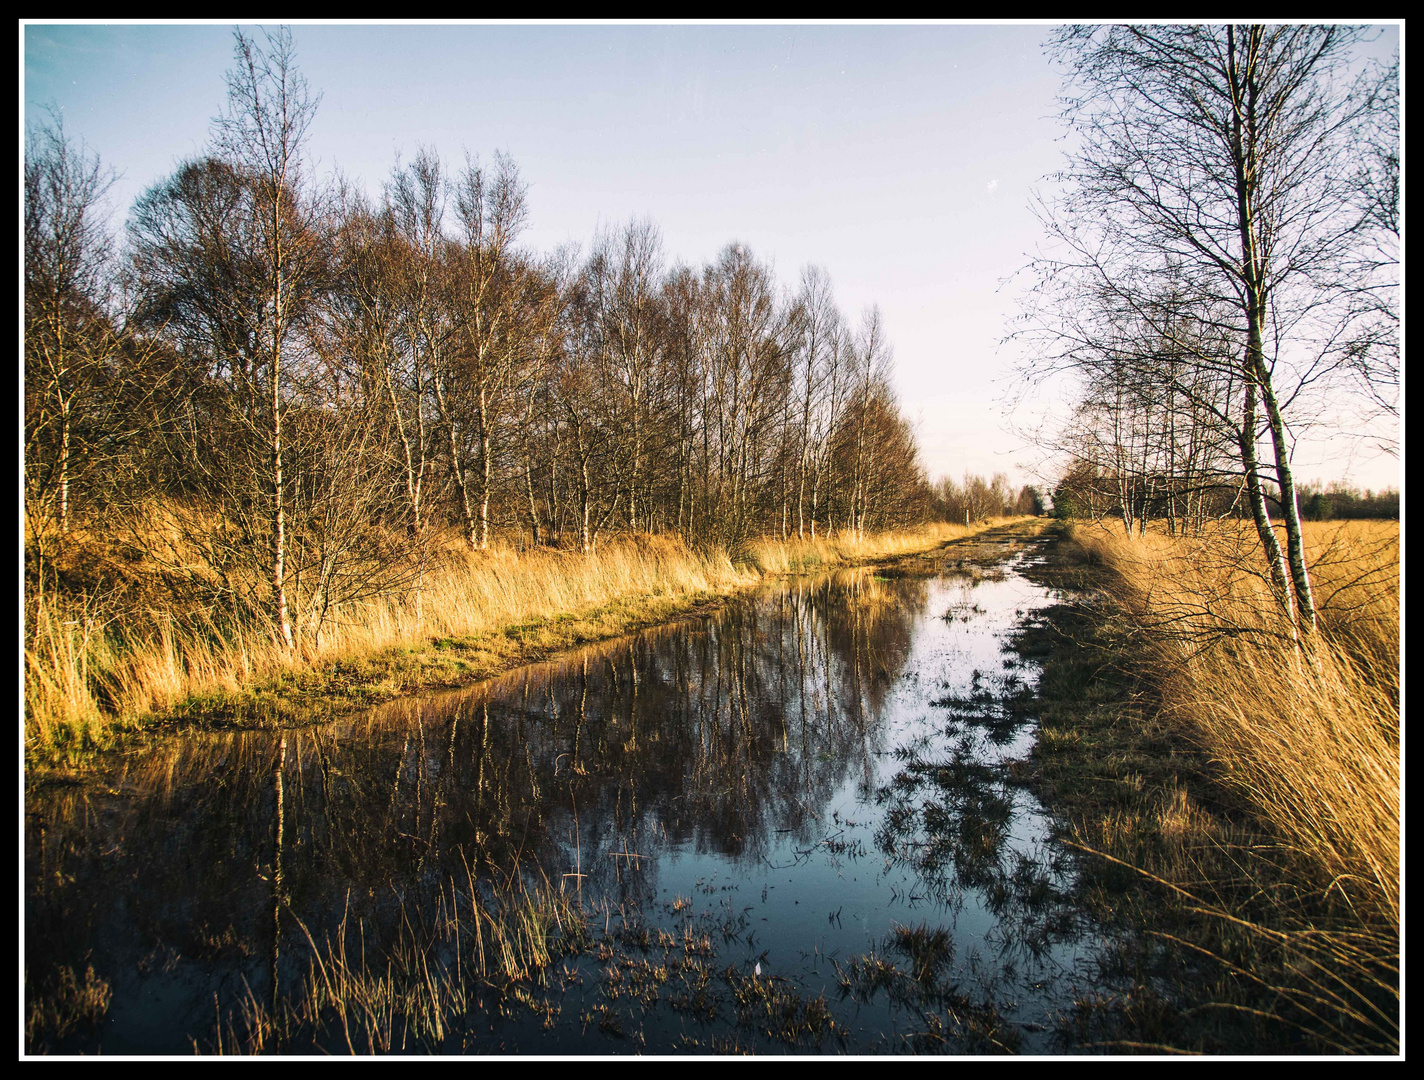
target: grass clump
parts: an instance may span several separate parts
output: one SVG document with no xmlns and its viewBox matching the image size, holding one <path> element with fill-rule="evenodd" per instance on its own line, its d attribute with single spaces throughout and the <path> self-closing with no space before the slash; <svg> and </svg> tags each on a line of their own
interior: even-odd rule
<svg viewBox="0 0 1424 1080">
<path fill-rule="evenodd" d="M 297 919 L 297 929 L 308 950 L 306 971 L 293 987 L 272 998 L 260 997 L 249 987 L 224 1017 L 217 1001 L 219 1015 L 211 1046 L 194 1048 L 221 1054 L 343 1050 L 354 1055 L 465 1049 L 476 1035 L 470 1024 L 487 1008 L 501 1012 L 522 1005 L 550 1026 L 558 1016 L 559 1006 L 534 993 L 558 957 L 584 949 L 591 936 L 586 914 L 567 896 L 545 882 L 528 886 L 517 874 L 496 889 L 478 885 L 471 875 L 464 890 L 452 879 L 433 917 L 402 918 L 394 941 L 367 940 L 365 922 L 344 915 L 333 931 L 319 939 Z"/>
<path fill-rule="evenodd" d="M 1297 651 L 1245 534 L 1225 525 L 1201 538 L 1153 534 L 1128 540 L 1108 528 L 1073 526 L 1051 564 L 1037 572 L 1044 583 L 1075 586 L 1081 598 L 1020 638 L 1019 648 L 1046 661 L 1038 686 L 1041 736 L 1023 775 L 1058 816 L 1060 834 L 1085 854 L 1077 892 L 1117 937 L 1098 963 L 1105 987 L 1086 992 L 1059 1031 L 1070 1046 L 1110 1051 L 1397 1053 L 1398 1049 L 1399 878 L 1398 547 L 1392 525 L 1312 525 L 1307 533 L 1320 606 L 1320 631 Z"/>
<path fill-rule="evenodd" d="M 729 967 L 722 976 L 730 988 L 740 1024 L 778 1041 L 792 1045 L 807 1043 L 818 1046 L 828 1037 L 838 1037 L 841 1033 L 829 1005 L 823 994 L 804 999 L 785 979 L 768 975 L 745 975 Z"/>
<path fill-rule="evenodd" d="M 25 1025 L 25 1044 L 30 1052 L 52 1048 L 81 1027 L 95 1028 L 107 1013 L 113 997 L 109 982 L 97 976 L 91 963 L 80 977 L 70 965 L 61 966 L 36 988 L 27 976 L 25 980 L 27 1002 Z"/>
</svg>

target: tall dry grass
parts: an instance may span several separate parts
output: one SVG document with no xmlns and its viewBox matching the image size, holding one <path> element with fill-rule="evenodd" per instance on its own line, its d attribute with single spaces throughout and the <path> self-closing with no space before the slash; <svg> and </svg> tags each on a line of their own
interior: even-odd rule
<svg viewBox="0 0 1424 1080">
<path fill-rule="evenodd" d="M 407 901 L 400 901 L 402 916 L 392 942 L 368 941 L 365 922 L 345 914 L 332 932 L 319 941 L 294 912 L 291 917 L 309 950 L 308 970 L 278 1001 L 259 1000 L 244 978 L 242 994 L 223 1016 L 222 1004 L 215 998 L 216 1026 L 210 1047 L 193 1040 L 195 1052 L 257 1054 L 345 1048 L 349 1054 L 440 1052 L 474 1012 L 484 1009 L 481 996 L 491 990 L 534 1006 L 532 987 L 545 980 L 544 973 L 558 956 L 581 950 L 591 939 L 590 913 L 547 881 L 527 884 L 518 875 L 482 888 L 471 873 L 463 883 L 450 878 L 433 911 L 424 916 L 406 911 Z"/>
<path fill-rule="evenodd" d="M 723 549 L 693 550 L 674 537 L 639 535 L 612 538 L 590 554 L 542 549 L 520 552 L 500 545 L 482 553 L 448 542 L 418 590 L 347 607 L 316 634 L 303 634 L 294 653 L 280 645 L 268 625 L 200 611 L 178 614 L 153 600 L 118 617 L 92 594 L 76 596 L 32 591 L 26 600 L 25 679 L 25 738 L 27 753 L 45 755 L 76 747 L 105 745 L 114 732 L 166 713 L 195 696 L 234 694 L 276 674 L 453 638 L 470 638 L 559 616 L 585 614 L 610 604 L 691 599 L 737 591 L 777 574 L 896 556 L 926 550 L 992 526 L 997 520 L 972 527 L 938 525 L 902 532 L 811 541 L 756 540 L 733 558 Z"/>
<path fill-rule="evenodd" d="M 544 550 L 522 553 L 499 547 L 483 552 L 447 548 L 419 591 L 351 606 L 315 634 L 303 634 L 294 653 L 279 645 L 270 628 L 260 624 L 175 617 L 173 612 L 152 607 L 107 622 L 97 616 L 93 599 L 65 600 L 45 595 L 30 597 L 25 656 L 26 742 L 33 749 L 100 735 L 104 727 L 167 711 L 194 694 L 235 693 L 257 680 L 285 671 L 441 639 L 474 636 L 567 612 L 578 612 L 628 596 L 679 596 L 737 588 L 754 581 L 754 574 L 734 567 L 723 552 L 698 553 L 671 539 L 639 537 L 612 541 L 590 555 Z"/>
<path fill-rule="evenodd" d="M 859 536 L 842 532 L 829 539 L 794 538 L 786 540 L 768 537 L 753 541 L 739 554 L 740 559 L 764 575 L 794 573 L 854 563 L 894 558 L 925 551 L 952 541 L 962 539 L 1017 519 L 1011 518 L 991 518 L 968 526 L 952 523 L 931 523 L 912 529 Z"/>
<path fill-rule="evenodd" d="M 1174 538 L 1156 532 L 1129 540 L 1107 526 L 1074 526 L 1071 538 L 1115 573 L 1117 599 L 1146 641 L 1168 716 L 1179 722 L 1210 755 L 1227 783 L 1246 798 L 1278 835 L 1324 897 L 1343 897 L 1366 925 L 1397 934 L 1399 915 L 1400 744 L 1399 733 L 1400 594 L 1398 525 L 1389 521 L 1308 524 L 1305 536 L 1319 610 L 1319 633 L 1295 649 L 1288 624 L 1272 596 L 1253 535 L 1227 522 L 1202 537 Z"/>
</svg>

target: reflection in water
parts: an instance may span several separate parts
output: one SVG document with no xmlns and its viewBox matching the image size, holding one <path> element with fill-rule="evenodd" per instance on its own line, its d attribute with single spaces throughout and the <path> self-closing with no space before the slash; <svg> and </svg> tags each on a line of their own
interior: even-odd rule
<svg viewBox="0 0 1424 1080">
<path fill-rule="evenodd" d="M 1042 822 L 1026 794 L 1008 785 L 1002 763 L 1030 745 L 1012 697 L 1025 686 L 1001 645 L 1018 612 L 1046 601 L 1020 578 L 881 578 L 861 570 L 770 592 L 704 620 L 660 628 L 438 697 L 398 701 L 348 721 L 297 731 L 192 735 L 125 765 L 106 790 L 60 791 L 35 802 L 27 817 L 27 993 L 38 998 L 39 971 L 96 969 L 114 993 L 98 1026 L 36 1024 L 31 1048 L 164 1052 L 217 1049 L 219 1038 L 259 1027 L 267 1049 L 352 1046 L 350 1028 L 300 1031 L 278 1022 L 281 1002 L 296 995 L 340 997 L 343 971 L 400 965 L 431 984 L 446 979 L 443 1008 L 463 1021 L 458 1039 L 441 1018 L 426 1046 L 588 1052 L 591 1037 L 614 1049 L 725 1048 L 727 1023 L 769 1010 L 781 1017 L 741 1036 L 748 1047 L 834 1033 L 849 1048 L 881 1046 L 907 1000 L 834 975 L 856 954 L 903 947 L 907 972 L 945 1004 L 955 938 L 972 966 L 1005 941 L 1043 961 L 1068 930 L 1048 916 L 1061 870 L 1045 855 Z M 577 954 L 562 967 L 564 1005 L 507 987 L 467 1008 L 464 972 L 491 974 L 489 955 L 505 950 L 497 971 L 540 968 L 539 948 L 490 916 L 521 884 L 561 898 L 549 928 Z M 677 941 L 677 993 L 656 958 L 599 965 L 614 939 L 647 949 Z M 832 1015 L 823 998 L 786 1005 L 839 986 L 845 1011 Z M 908 923 L 921 925 L 937 959 L 921 959 Z M 1020 1014 L 1045 1008 L 1042 994 L 1012 1001 Z M 404 1045 L 391 1018 L 376 1048 Z M 719 1013 L 715 990 L 731 995 Z"/>
<path fill-rule="evenodd" d="M 283 890 L 282 857 L 284 834 L 284 802 L 283 767 L 286 757 L 287 741 L 284 735 L 279 744 L 276 763 L 273 770 L 276 808 L 273 849 L 272 898 L 273 915 L 272 924 L 270 975 L 272 1009 L 278 1009 L 280 1002 L 280 974 L 279 969 L 281 930 L 281 910 L 283 902 Z"/>
</svg>

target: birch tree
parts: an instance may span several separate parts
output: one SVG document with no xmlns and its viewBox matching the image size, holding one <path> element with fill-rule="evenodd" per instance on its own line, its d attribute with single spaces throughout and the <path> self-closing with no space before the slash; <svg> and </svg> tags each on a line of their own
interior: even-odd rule
<svg viewBox="0 0 1424 1080">
<path fill-rule="evenodd" d="M 832 362 L 841 336 L 840 315 L 835 306 L 828 274 L 822 267 L 808 267 L 803 271 L 798 306 L 802 319 L 796 373 L 796 499 L 797 537 L 805 537 L 808 529 L 806 514 L 808 496 L 811 500 L 810 535 L 815 538 L 815 500 L 808 488 L 808 476 L 813 488 L 815 480 L 813 472 L 824 433 L 818 431 L 818 413 L 824 412 L 831 397 L 829 384 L 832 376 Z"/>
<path fill-rule="evenodd" d="M 1066 195 L 1043 211 L 1044 222 L 1065 255 L 1039 261 L 1040 274 L 1079 276 L 1151 322 L 1155 315 L 1146 298 L 1162 296 L 1165 281 L 1186 281 L 1190 303 L 1229 312 L 1230 354 L 1240 377 L 1242 428 L 1239 448 L 1257 533 L 1274 569 L 1283 610 L 1307 633 L 1315 626 L 1315 604 L 1303 546 L 1292 459 L 1296 429 L 1310 421 L 1307 392 L 1361 362 L 1359 295 L 1371 286 L 1356 255 L 1363 236 L 1358 200 L 1359 151 L 1353 135 L 1366 115 L 1382 106 L 1374 87 L 1354 72 L 1354 48 L 1366 32 L 1342 26 L 1141 26 L 1066 27 L 1053 34 L 1051 50 L 1071 70 L 1063 118 L 1080 139 L 1062 175 Z M 1267 510 L 1261 474 L 1268 469 L 1278 491 L 1287 543 L 1281 554 Z M 1268 461 L 1258 461 L 1258 432 L 1266 436 Z"/>
<path fill-rule="evenodd" d="M 24 160 L 24 345 L 27 511 L 45 510 L 63 537 L 72 521 L 71 491 L 76 474 L 83 470 L 90 456 L 81 448 L 86 416 L 95 409 L 95 392 L 118 346 L 118 337 L 106 307 L 114 269 L 112 244 L 102 225 L 101 201 L 114 180 L 95 155 L 74 144 L 65 134 L 59 117 L 27 133 Z"/>
<path fill-rule="evenodd" d="M 266 368 L 268 417 L 266 433 L 270 458 L 268 485 L 271 519 L 270 555 L 271 613 L 282 642 L 290 649 L 295 643 L 288 607 L 286 571 L 287 535 L 283 426 L 287 405 L 284 395 L 284 356 L 319 256 L 300 196 L 302 148 L 319 102 L 297 70 L 290 29 L 265 34 L 265 47 L 236 31 L 235 66 L 228 74 L 228 104 L 216 124 L 218 148 L 249 177 L 255 191 L 255 232 L 262 275 L 262 326 L 255 327 Z"/>
<path fill-rule="evenodd" d="M 450 442 L 451 463 L 459 499 L 458 509 L 471 547 L 488 548 L 490 535 L 490 502 L 502 423 L 526 374 L 531 326 L 521 318 L 523 293 L 533 284 L 513 245 L 527 219 L 526 187 L 511 159 L 497 154 L 492 170 L 468 161 L 456 184 L 456 213 L 463 232 L 452 270 L 452 299 L 456 320 L 455 347 L 434 383 Z M 466 414 L 473 419 L 473 431 L 464 424 Z"/>
</svg>

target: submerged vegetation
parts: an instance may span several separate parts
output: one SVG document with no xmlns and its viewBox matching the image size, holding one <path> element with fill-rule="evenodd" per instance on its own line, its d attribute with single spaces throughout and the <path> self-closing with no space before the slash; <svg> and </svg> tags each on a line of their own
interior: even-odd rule
<svg viewBox="0 0 1424 1080">
<path fill-rule="evenodd" d="M 368 959 L 364 922 L 353 926 L 345 915 L 330 934 L 318 942 L 298 920 L 297 928 L 309 949 L 307 971 L 294 988 L 263 1001 L 249 988 L 223 1020 L 220 1014 L 209 1046 L 195 1040 L 195 1051 L 213 1053 L 297 1052 L 339 1044 L 349 1053 L 395 1053 L 438 1050 L 471 1033 L 470 1017 L 481 1017 L 486 994 L 497 1012 L 523 1005 L 557 1016 L 560 1006 L 549 998 L 552 967 L 561 956 L 579 951 L 592 932 L 588 915 L 547 880 L 531 886 L 515 875 L 502 885 L 482 891 L 471 874 L 463 884 L 451 878 L 434 911 L 408 913 L 397 922 L 395 941 L 371 943 Z"/>
</svg>

